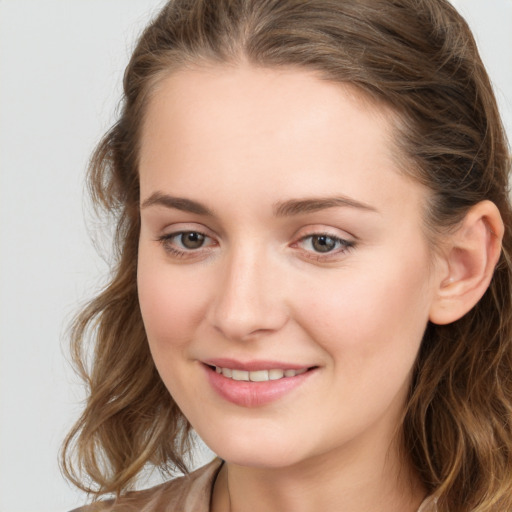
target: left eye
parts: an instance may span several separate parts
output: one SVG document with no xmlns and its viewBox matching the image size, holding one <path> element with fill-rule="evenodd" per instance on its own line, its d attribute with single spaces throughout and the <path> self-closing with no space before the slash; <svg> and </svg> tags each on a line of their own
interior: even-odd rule
<svg viewBox="0 0 512 512">
<path fill-rule="evenodd" d="M 300 243 L 304 249 L 318 253 L 328 253 L 337 250 L 347 249 L 353 246 L 353 243 L 337 237 L 326 234 L 316 234 L 307 236 L 301 239 Z"/>
</svg>

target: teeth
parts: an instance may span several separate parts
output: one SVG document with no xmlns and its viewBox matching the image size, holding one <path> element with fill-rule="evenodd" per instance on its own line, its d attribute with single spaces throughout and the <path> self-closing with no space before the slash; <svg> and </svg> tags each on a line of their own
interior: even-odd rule
<svg viewBox="0 0 512 512">
<path fill-rule="evenodd" d="M 232 378 L 233 380 L 242 381 L 249 381 L 249 373 L 248 371 L 238 370 L 230 370 L 232 373 Z"/>
<path fill-rule="evenodd" d="M 303 368 L 299 370 L 295 370 L 289 369 L 285 370 L 281 369 L 276 369 L 252 371 L 239 370 L 226 368 L 215 367 L 215 372 L 221 374 L 225 377 L 238 381 L 265 382 L 265 381 L 276 380 L 286 377 L 294 377 L 302 374 L 306 372 L 308 368 Z"/>
<path fill-rule="evenodd" d="M 249 377 L 251 381 L 255 382 L 259 382 L 268 381 L 269 379 L 269 372 L 266 370 L 262 370 L 260 371 L 255 371 L 249 372 Z"/>
<path fill-rule="evenodd" d="M 283 377 L 284 375 L 284 370 L 277 369 L 273 369 L 268 371 L 269 380 L 277 380 Z"/>
</svg>

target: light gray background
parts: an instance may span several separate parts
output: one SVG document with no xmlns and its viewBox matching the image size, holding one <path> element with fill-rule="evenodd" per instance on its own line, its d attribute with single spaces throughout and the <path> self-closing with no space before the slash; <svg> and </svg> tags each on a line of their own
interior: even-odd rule
<svg viewBox="0 0 512 512">
<path fill-rule="evenodd" d="M 83 199 L 83 176 L 87 161 L 95 143 L 112 122 L 119 96 L 122 73 L 135 38 L 150 16 L 163 3 L 158 0 L 0 0 L 0 373 L 0 512 L 63 512 L 85 501 L 60 476 L 56 460 L 60 442 L 80 409 L 81 389 L 64 358 L 66 325 L 78 306 L 103 282 L 106 266 L 92 246 L 84 219 L 88 218 Z M 512 0 L 459 0 L 454 2 L 463 12 L 474 30 L 497 93 L 508 132 L 512 135 Z"/>
</svg>

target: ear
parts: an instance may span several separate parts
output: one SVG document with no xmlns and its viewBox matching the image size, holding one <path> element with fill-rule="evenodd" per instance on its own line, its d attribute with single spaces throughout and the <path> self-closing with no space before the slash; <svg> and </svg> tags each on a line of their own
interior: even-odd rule
<svg viewBox="0 0 512 512">
<path fill-rule="evenodd" d="M 504 230 L 503 222 L 498 209 L 494 203 L 486 200 L 479 203 L 472 207 L 456 230 L 448 235 L 445 240 L 441 264 L 438 268 L 435 296 L 432 302 L 429 317 L 430 321 L 436 324 L 448 324 L 459 319 L 475 306 L 489 286 L 493 273 L 501 252 L 501 246 Z"/>
</svg>

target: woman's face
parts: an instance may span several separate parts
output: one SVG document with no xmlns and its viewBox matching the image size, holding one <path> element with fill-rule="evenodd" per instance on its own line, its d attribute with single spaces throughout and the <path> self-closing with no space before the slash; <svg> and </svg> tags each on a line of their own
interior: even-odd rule
<svg viewBox="0 0 512 512">
<path fill-rule="evenodd" d="M 153 358 L 164 383 L 194 428 L 213 450 L 223 458 L 236 464 L 266 467 L 287 466 L 326 454 L 384 453 L 388 448 L 402 414 L 413 367 L 435 294 L 436 265 L 421 226 L 425 190 L 397 171 L 388 111 L 365 102 L 353 89 L 324 81 L 305 71 L 213 66 L 176 72 L 160 84 L 149 105 L 143 131 L 140 166 L 141 220 L 138 273 L 140 304 Z"/>
</svg>

